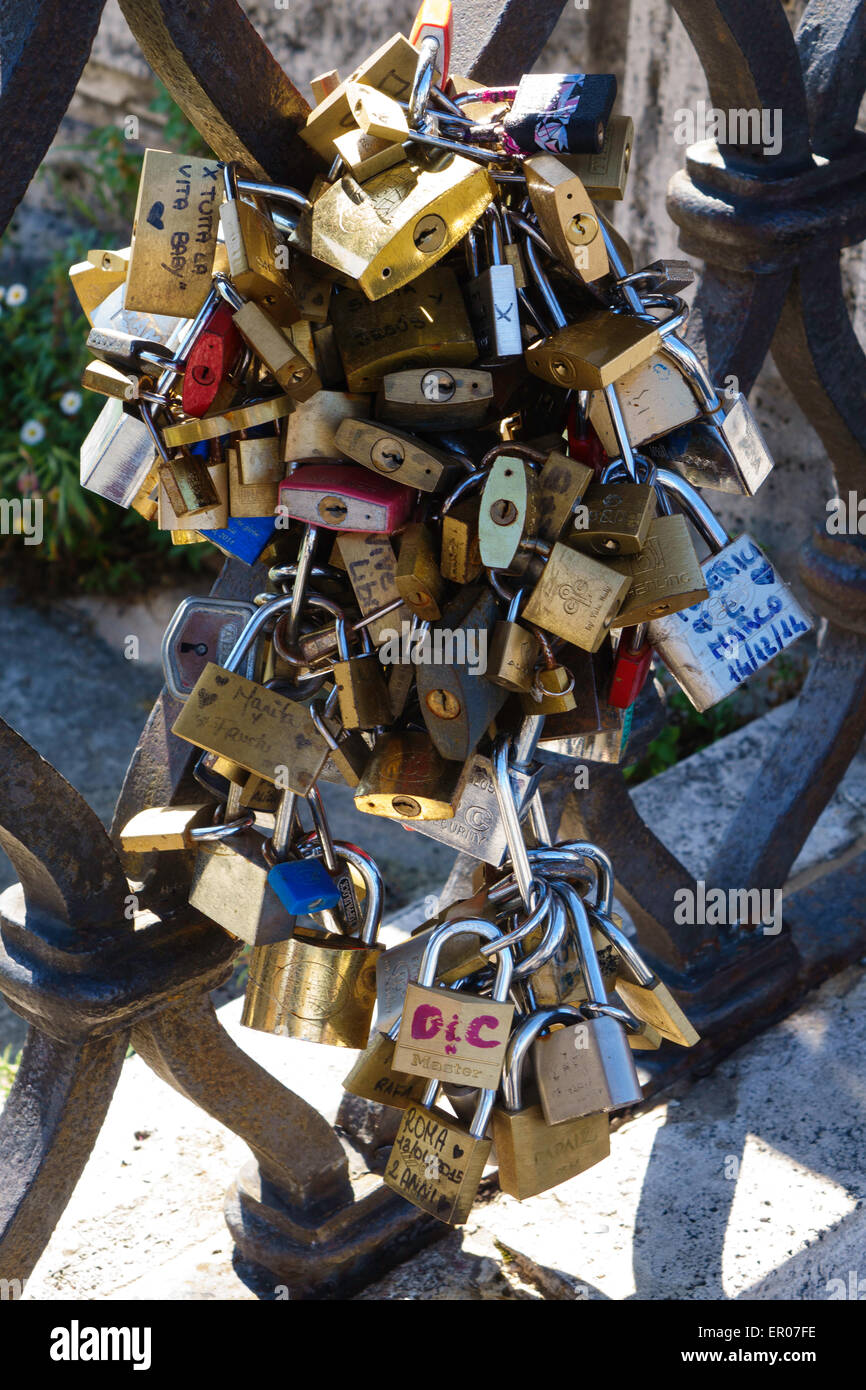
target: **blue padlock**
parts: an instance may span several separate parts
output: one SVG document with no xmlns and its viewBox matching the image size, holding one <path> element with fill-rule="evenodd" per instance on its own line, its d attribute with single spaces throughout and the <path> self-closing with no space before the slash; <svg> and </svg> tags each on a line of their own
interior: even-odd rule
<svg viewBox="0 0 866 1390">
<path fill-rule="evenodd" d="M 305 859 L 284 861 L 273 866 L 268 873 L 268 883 L 290 914 L 316 913 L 336 907 L 340 900 L 340 891 L 319 859 Z"/>
</svg>

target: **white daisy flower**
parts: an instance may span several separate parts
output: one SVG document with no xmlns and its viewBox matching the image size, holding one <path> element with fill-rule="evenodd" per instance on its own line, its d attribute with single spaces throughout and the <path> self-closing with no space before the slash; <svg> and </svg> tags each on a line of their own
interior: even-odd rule
<svg viewBox="0 0 866 1390">
<path fill-rule="evenodd" d="M 7 304 L 13 307 L 19 306 L 25 303 L 28 297 L 27 287 L 19 283 L 10 285 L 6 292 L 5 299 Z"/>
<path fill-rule="evenodd" d="M 65 415 L 70 416 L 76 414 L 80 408 L 82 401 L 81 393 L 73 390 L 68 390 L 62 395 L 59 403 L 60 409 Z"/>
<path fill-rule="evenodd" d="M 20 431 L 20 438 L 23 443 L 33 445 L 41 443 L 45 436 L 46 431 L 44 426 L 40 421 L 31 419 L 25 422 Z"/>
</svg>

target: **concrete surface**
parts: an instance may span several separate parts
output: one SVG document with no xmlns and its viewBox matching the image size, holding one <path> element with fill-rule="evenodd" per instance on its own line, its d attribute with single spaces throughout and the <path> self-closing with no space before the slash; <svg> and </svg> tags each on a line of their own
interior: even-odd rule
<svg viewBox="0 0 866 1390">
<path fill-rule="evenodd" d="M 467 1227 L 415 1256 L 358 1296 L 361 1300 L 648 1299 L 825 1299 L 829 1281 L 861 1269 L 866 1220 L 860 1136 L 866 1104 L 862 1059 L 866 1030 L 866 970 L 846 970 L 815 993 L 793 1014 L 735 1053 L 707 1077 L 614 1133 L 610 1159 L 554 1191 L 520 1204 L 498 1193 L 477 1206 Z M 76 1192 L 25 1292 L 31 1299 L 254 1299 L 231 1267 L 231 1245 L 220 1213 L 224 1192 L 247 1154 L 244 1145 L 150 1073 L 138 1057 L 128 1061 L 97 1146 Z M 240 1000 L 219 1011 L 231 1035 L 278 1076 L 333 1118 L 352 1053 L 255 1034 L 239 1026 Z"/>
</svg>

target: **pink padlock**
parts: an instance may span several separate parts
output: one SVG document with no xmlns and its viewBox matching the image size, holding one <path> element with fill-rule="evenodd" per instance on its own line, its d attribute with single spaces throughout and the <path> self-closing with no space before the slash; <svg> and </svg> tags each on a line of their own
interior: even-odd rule
<svg viewBox="0 0 866 1390">
<path fill-rule="evenodd" d="M 327 463 L 302 466 L 281 483 L 279 491 L 280 508 L 284 515 L 334 531 L 392 534 L 407 522 L 415 500 L 415 491 L 399 483 L 375 475 L 360 465 Z"/>
</svg>

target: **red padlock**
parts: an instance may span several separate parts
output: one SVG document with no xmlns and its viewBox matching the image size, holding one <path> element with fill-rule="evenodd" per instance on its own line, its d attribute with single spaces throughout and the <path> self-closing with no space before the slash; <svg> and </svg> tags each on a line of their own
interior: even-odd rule
<svg viewBox="0 0 866 1390">
<path fill-rule="evenodd" d="M 569 410 L 568 421 L 568 452 L 571 457 L 594 469 L 597 479 L 609 461 L 609 457 L 591 423 L 587 420 L 581 421 L 577 400 L 572 400 Z"/>
<path fill-rule="evenodd" d="M 608 698 L 608 703 L 616 708 L 626 709 L 634 703 L 643 688 L 650 669 L 654 649 L 646 639 L 646 623 L 635 627 L 623 628 L 615 659 Z"/>
<path fill-rule="evenodd" d="M 415 489 L 379 476 L 359 465 L 326 463 L 301 466 L 280 484 L 279 509 L 282 514 L 334 531 L 392 534 L 407 521 L 415 502 Z"/>
<path fill-rule="evenodd" d="M 231 388 L 227 380 L 228 374 L 235 362 L 241 347 L 241 338 L 233 320 L 234 316 L 231 306 L 223 303 L 218 305 L 206 321 L 186 360 L 182 391 L 182 408 L 187 416 L 200 417 L 212 409 L 219 409 L 230 402 Z M 219 399 L 222 390 L 223 400 Z"/>
</svg>

